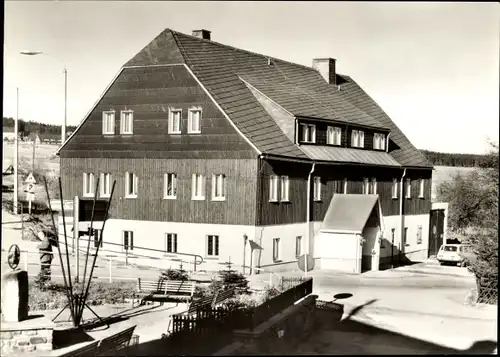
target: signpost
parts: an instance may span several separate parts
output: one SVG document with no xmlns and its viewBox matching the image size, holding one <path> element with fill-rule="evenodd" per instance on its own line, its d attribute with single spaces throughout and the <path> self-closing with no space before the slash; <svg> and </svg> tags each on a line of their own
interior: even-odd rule
<svg viewBox="0 0 500 357">
<path fill-rule="evenodd" d="M 25 181 L 26 187 L 27 198 L 29 205 L 28 204 L 29 211 L 30 216 L 31 214 L 32 201 L 34 201 L 35 197 L 34 190 L 36 183 L 36 181 L 33 175 L 33 173 L 30 173 L 26 179 Z"/>
</svg>

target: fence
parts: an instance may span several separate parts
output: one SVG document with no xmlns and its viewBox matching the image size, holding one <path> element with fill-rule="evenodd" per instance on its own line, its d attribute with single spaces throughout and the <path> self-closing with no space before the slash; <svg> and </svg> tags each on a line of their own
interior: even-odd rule
<svg viewBox="0 0 500 357">
<path fill-rule="evenodd" d="M 172 334 L 168 337 L 175 340 L 184 339 L 198 342 L 199 337 L 205 335 L 209 335 L 211 340 L 216 338 L 214 336 L 225 338 L 225 335 L 235 329 L 239 329 L 248 328 L 253 329 L 257 326 L 301 299 L 312 293 L 313 283 L 313 278 L 287 278 L 291 287 L 287 290 L 256 307 L 252 308 L 247 311 L 241 310 L 237 310 L 231 311 L 224 307 L 214 309 L 207 307 L 198 309 L 195 315 L 172 315 Z"/>
<path fill-rule="evenodd" d="M 495 277 L 494 279 L 481 279 L 478 282 L 478 292 L 477 303 L 497 305 L 498 303 L 498 282 Z"/>
</svg>

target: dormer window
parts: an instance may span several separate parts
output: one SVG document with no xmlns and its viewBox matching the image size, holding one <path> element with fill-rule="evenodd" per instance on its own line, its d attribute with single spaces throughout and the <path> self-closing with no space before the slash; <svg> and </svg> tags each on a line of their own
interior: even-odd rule
<svg viewBox="0 0 500 357">
<path fill-rule="evenodd" d="M 386 147 L 385 140 L 385 135 L 381 133 L 374 133 L 373 144 L 374 149 L 377 150 L 385 150 L 385 145 Z"/>
<path fill-rule="evenodd" d="M 341 145 L 341 128 L 339 127 L 328 126 L 327 131 L 327 144 L 330 145 Z"/>
<path fill-rule="evenodd" d="M 316 126 L 313 124 L 301 124 L 302 135 L 301 138 L 301 142 L 308 143 L 315 143 L 316 139 Z"/>
<path fill-rule="evenodd" d="M 351 147 L 355 147 L 362 148 L 364 147 L 364 131 L 360 130 L 352 130 L 351 135 Z"/>
</svg>

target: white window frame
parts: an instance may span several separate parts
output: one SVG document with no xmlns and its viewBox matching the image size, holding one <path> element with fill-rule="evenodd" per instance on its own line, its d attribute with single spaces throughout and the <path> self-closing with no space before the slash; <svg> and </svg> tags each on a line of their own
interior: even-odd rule
<svg viewBox="0 0 500 357">
<path fill-rule="evenodd" d="M 134 238 L 135 232 L 132 230 L 122 230 L 122 251 L 133 250 L 134 248 Z M 126 233 L 131 233 L 127 238 L 127 245 L 125 245 L 125 237 Z"/>
<path fill-rule="evenodd" d="M 165 233 L 164 240 L 165 238 L 164 245 L 165 243 L 164 250 L 165 254 L 172 253 L 177 253 L 178 251 L 178 237 L 177 233 Z M 170 252 L 169 249 L 169 239 L 170 241 Z"/>
<path fill-rule="evenodd" d="M 402 237 L 403 245 L 405 246 L 409 246 L 408 239 L 408 227 L 404 227 L 403 232 L 403 239 Z"/>
<path fill-rule="evenodd" d="M 90 226 L 89 229 L 89 243 L 87 244 L 91 244 L 90 241 L 94 242 L 93 243 L 93 248 L 97 248 L 98 246 L 96 243 L 100 240 L 102 233 L 102 229 L 94 228 L 93 228 L 91 233 L 90 231 Z M 101 239 L 100 245 L 101 249 L 103 247 L 103 243 L 104 243 Z"/>
<path fill-rule="evenodd" d="M 342 129 L 341 127 L 333 126 L 328 126 L 327 129 L 327 144 L 330 145 L 341 145 L 341 139 Z"/>
<path fill-rule="evenodd" d="M 398 199 L 398 188 L 399 190 L 398 180 L 395 178 L 393 178 L 392 187 L 392 199 Z"/>
<path fill-rule="evenodd" d="M 95 182 L 95 178 L 93 173 L 85 173 L 84 171 L 83 176 L 83 196 L 86 197 L 93 197 L 95 193 L 94 190 L 96 189 L 94 188 Z M 88 190 L 87 189 L 87 185 L 88 187 L 89 185 Z M 90 180 L 90 185 L 89 183 Z"/>
<path fill-rule="evenodd" d="M 352 130 L 351 135 L 351 147 L 364 148 L 364 131 L 362 130 Z"/>
<path fill-rule="evenodd" d="M 115 113 L 114 109 L 109 111 L 103 111 L 102 114 L 102 134 L 105 135 L 114 135 L 115 133 Z"/>
<path fill-rule="evenodd" d="M 296 236 L 295 253 L 296 258 L 300 257 L 302 253 L 302 243 L 303 241 L 302 236 Z"/>
<path fill-rule="evenodd" d="M 363 178 L 363 194 L 369 194 L 370 192 L 370 183 L 368 178 Z"/>
<path fill-rule="evenodd" d="M 110 197 L 111 186 L 112 176 L 110 173 L 101 173 L 100 176 L 100 184 L 99 182 L 100 189 L 99 187 L 100 193 L 100 197 Z"/>
<path fill-rule="evenodd" d="M 417 244 L 422 244 L 423 242 L 422 231 L 422 227 L 423 226 L 419 225 L 417 227 Z"/>
<path fill-rule="evenodd" d="M 425 194 L 425 181 L 424 179 L 420 179 L 419 182 L 419 198 L 424 198 Z"/>
<path fill-rule="evenodd" d="M 278 190 L 278 185 L 279 179 L 277 175 L 270 175 L 269 180 L 269 191 L 270 193 L 269 198 L 269 202 L 277 202 L 279 201 Z"/>
<path fill-rule="evenodd" d="M 188 134 L 201 134 L 202 111 L 202 107 L 190 107 L 188 113 L 188 128 L 187 130 Z M 193 127 L 193 113 L 195 112 L 199 112 L 198 122 L 198 126 L 197 130 L 193 130 L 192 125 Z"/>
<path fill-rule="evenodd" d="M 207 247 L 206 252 L 206 257 L 213 258 L 218 258 L 220 254 L 220 239 L 219 235 L 207 235 L 206 246 Z M 212 250 L 212 254 L 210 254 L 210 237 L 212 237 Z"/>
<path fill-rule="evenodd" d="M 373 137 L 374 143 L 373 143 L 375 151 L 376 150 L 385 150 L 385 134 L 381 133 L 374 133 L 374 139 Z"/>
<path fill-rule="evenodd" d="M 138 192 L 138 178 L 136 174 L 131 172 L 126 171 L 125 182 L 125 198 L 137 198 Z M 131 176 L 132 178 L 133 182 L 133 188 L 134 192 L 130 193 L 129 191 L 130 181 Z"/>
<path fill-rule="evenodd" d="M 175 173 L 165 173 L 164 176 L 164 199 L 176 199 L 177 197 L 177 174 Z M 169 195 L 169 187 L 173 188 L 170 190 L 172 191 Z"/>
<path fill-rule="evenodd" d="M 205 181 L 206 179 L 204 175 L 200 174 L 192 174 L 192 200 L 205 200 Z"/>
<path fill-rule="evenodd" d="M 301 140 L 302 138 L 301 142 L 306 143 L 315 143 L 316 141 L 316 125 L 314 124 L 309 124 L 301 123 L 302 133 Z"/>
<path fill-rule="evenodd" d="M 290 202 L 289 193 L 289 183 L 290 181 L 288 176 L 284 175 L 280 177 L 280 202 Z"/>
<path fill-rule="evenodd" d="M 409 178 L 408 177 L 405 181 L 405 186 L 406 190 L 405 194 L 405 198 L 410 199 L 412 196 L 412 190 L 411 179 Z"/>
<path fill-rule="evenodd" d="M 226 176 L 223 174 L 213 174 L 212 179 L 212 200 L 215 201 L 224 201 L 226 198 Z"/>
<path fill-rule="evenodd" d="M 343 194 L 347 194 L 348 188 L 348 182 L 347 178 L 344 178 L 343 181 Z"/>
<path fill-rule="evenodd" d="M 124 134 L 126 135 L 133 134 L 133 122 L 134 112 L 131 110 L 122 110 L 120 114 L 120 134 Z M 129 120 L 128 127 L 129 125 L 129 130 L 125 130 L 127 129 L 127 119 Z M 130 116 L 126 115 L 130 114 Z"/>
<path fill-rule="evenodd" d="M 313 180 L 314 185 L 313 186 L 313 197 L 314 201 L 321 201 L 321 181 L 321 177 L 317 176 L 315 176 Z"/>
<path fill-rule="evenodd" d="M 280 256 L 280 248 L 281 242 L 280 238 L 273 238 L 273 242 L 272 257 L 274 262 L 276 262 L 281 261 Z"/>
<path fill-rule="evenodd" d="M 377 183 L 376 178 L 372 178 L 370 184 L 370 194 L 377 194 Z"/>
<path fill-rule="evenodd" d="M 170 108 L 169 108 L 168 125 L 168 134 L 181 134 L 182 111 L 182 109 Z M 178 126 L 178 130 L 174 130 L 174 113 L 179 113 Z"/>
</svg>

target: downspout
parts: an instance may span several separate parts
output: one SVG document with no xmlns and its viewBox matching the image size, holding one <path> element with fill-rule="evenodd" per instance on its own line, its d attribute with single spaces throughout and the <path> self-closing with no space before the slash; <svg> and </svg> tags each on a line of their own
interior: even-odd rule
<svg viewBox="0 0 500 357">
<path fill-rule="evenodd" d="M 298 125 L 298 120 L 295 116 L 295 144 L 300 145 L 300 143 L 298 139 L 299 134 Z"/>
<path fill-rule="evenodd" d="M 305 275 L 307 278 L 308 270 L 308 260 L 310 252 L 310 221 L 311 199 L 311 177 L 315 169 L 315 164 L 317 163 L 313 163 L 312 166 L 311 170 L 308 176 L 307 187 L 307 197 L 306 201 L 307 206 L 306 215 L 306 224 L 307 228 L 306 237 L 307 251 L 307 255 L 305 261 Z"/>
<path fill-rule="evenodd" d="M 389 141 L 391 133 L 388 133 L 386 140 L 386 151 L 388 154 L 389 150 Z"/>
<path fill-rule="evenodd" d="M 400 185 L 401 183 L 400 190 L 400 244 L 399 257 L 401 261 L 401 254 L 403 249 L 404 249 L 403 245 L 404 225 L 404 219 L 403 210 L 404 204 L 403 206 L 404 198 L 404 178 L 406 174 L 406 168 L 405 168 L 402 175 Z"/>
<path fill-rule="evenodd" d="M 248 239 L 248 236 L 245 234 L 243 234 L 244 243 L 243 252 L 243 274 L 245 274 L 246 258 L 246 247 Z"/>
</svg>

